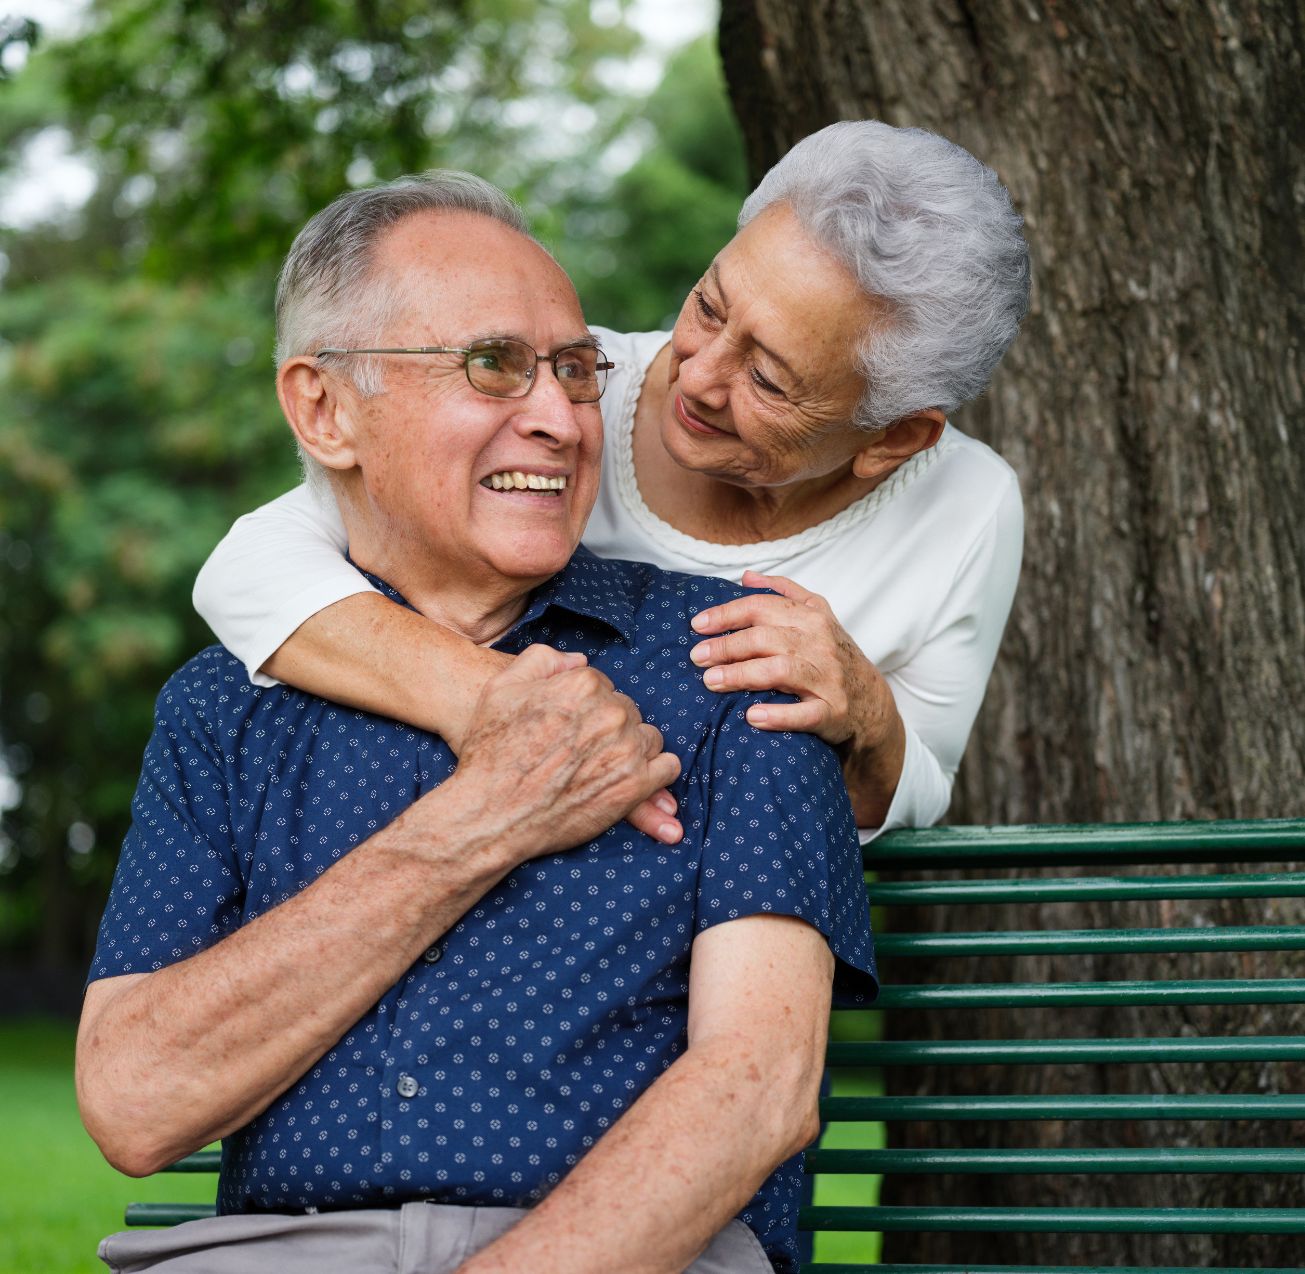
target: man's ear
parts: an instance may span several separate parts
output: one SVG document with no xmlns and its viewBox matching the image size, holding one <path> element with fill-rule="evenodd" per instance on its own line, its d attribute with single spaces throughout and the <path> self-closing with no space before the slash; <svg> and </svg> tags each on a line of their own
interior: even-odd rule
<svg viewBox="0 0 1305 1274">
<path fill-rule="evenodd" d="M 323 372 L 312 359 L 302 356 L 286 360 L 277 373 L 277 393 L 283 412 L 296 438 L 307 453 L 326 468 L 343 471 L 354 467 L 357 462 L 354 431 L 357 408 L 357 395 L 349 391 L 339 378 Z"/>
<path fill-rule="evenodd" d="M 853 471 L 856 477 L 863 479 L 886 476 L 912 456 L 930 448 L 938 442 L 946 422 L 945 414 L 939 409 L 927 409 L 901 419 L 874 436 L 869 442 L 853 459 Z"/>
</svg>

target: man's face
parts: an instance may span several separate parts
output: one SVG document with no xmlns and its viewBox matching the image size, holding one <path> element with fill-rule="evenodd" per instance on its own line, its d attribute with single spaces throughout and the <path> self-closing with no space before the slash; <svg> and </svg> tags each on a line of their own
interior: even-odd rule
<svg viewBox="0 0 1305 1274">
<path fill-rule="evenodd" d="M 563 568 L 577 546 L 597 494 L 602 438 L 599 404 L 569 401 L 547 362 L 538 364 L 534 387 L 525 398 L 496 398 L 471 387 L 459 354 L 381 355 L 385 388 L 379 396 L 350 402 L 361 495 L 355 486 L 356 507 L 367 526 L 384 539 L 381 551 L 369 554 L 403 577 L 429 572 L 432 562 L 448 584 L 476 587 L 511 581 L 531 586 Z M 513 338 L 545 355 L 590 338 L 573 287 L 563 271 L 540 247 L 492 219 L 467 213 L 417 214 L 402 220 L 378 245 L 375 278 L 393 280 L 402 299 L 389 326 L 362 342 L 368 346 L 465 345 L 488 338 Z M 551 479 L 546 489 L 494 489 L 491 478 L 508 473 Z"/>
</svg>

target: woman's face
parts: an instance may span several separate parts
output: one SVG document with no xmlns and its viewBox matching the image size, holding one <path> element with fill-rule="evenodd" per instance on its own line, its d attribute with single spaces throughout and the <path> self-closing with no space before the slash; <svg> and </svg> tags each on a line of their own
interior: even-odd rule
<svg viewBox="0 0 1305 1274">
<path fill-rule="evenodd" d="M 875 317 L 875 308 L 842 264 L 809 237 L 787 205 L 773 205 L 750 222 L 719 254 L 685 302 L 672 334 L 668 395 L 661 422 L 662 439 L 670 455 L 679 465 L 740 486 L 763 487 L 796 483 L 844 469 L 867 443 L 867 434 L 849 423 L 864 387 L 854 363 L 857 342 Z"/>
</svg>

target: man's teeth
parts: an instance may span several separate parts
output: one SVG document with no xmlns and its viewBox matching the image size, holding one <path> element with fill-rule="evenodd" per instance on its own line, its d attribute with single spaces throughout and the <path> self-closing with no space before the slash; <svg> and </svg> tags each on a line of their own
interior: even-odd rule
<svg viewBox="0 0 1305 1274">
<path fill-rule="evenodd" d="M 566 488 L 567 480 L 564 475 L 551 476 L 536 474 L 527 474 L 520 471 L 504 471 L 489 475 L 481 484 L 488 486 L 495 490 L 521 490 L 560 491 Z"/>
</svg>

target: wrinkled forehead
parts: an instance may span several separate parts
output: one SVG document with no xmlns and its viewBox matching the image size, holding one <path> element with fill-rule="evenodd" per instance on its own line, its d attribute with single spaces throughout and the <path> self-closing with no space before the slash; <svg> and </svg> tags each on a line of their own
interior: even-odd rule
<svg viewBox="0 0 1305 1274">
<path fill-rule="evenodd" d="M 372 283 L 390 298 L 386 308 L 392 321 L 401 324 L 419 323 L 424 330 L 433 324 L 446 335 L 517 335 L 525 339 L 582 336 L 586 330 L 577 295 L 566 273 L 540 244 L 490 217 L 466 212 L 419 213 L 403 219 L 381 238 L 373 260 Z"/>
</svg>

